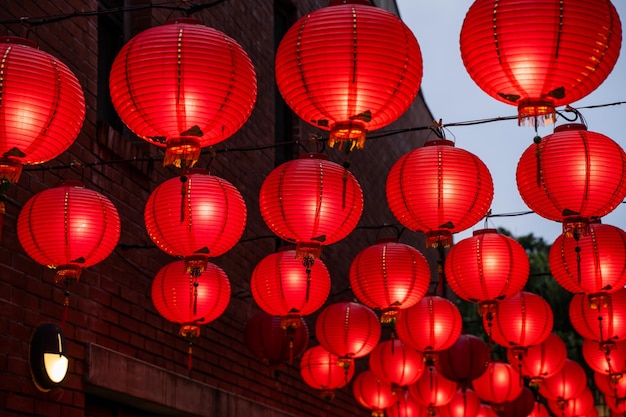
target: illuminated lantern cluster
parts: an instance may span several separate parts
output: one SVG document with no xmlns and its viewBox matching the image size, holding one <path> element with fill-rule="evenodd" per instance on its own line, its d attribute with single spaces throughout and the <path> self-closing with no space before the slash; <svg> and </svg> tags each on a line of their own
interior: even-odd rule
<svg viewBox="0 0 626 417">
<path fill-rule="evenodd" d="M 594 404 L 593 394 L 589 388 L 585 388 L 579 395 L 571 398 L 564 402 L 560 402 L 557 400 L 552 400 L 548 401 L 548 406 L 552 412 L 563 417 L 570 417 L 587 416 Z"/>
<path fill-rule="evenodd" d="M 563 367 L 567 359 L 567 349 L 565 344 L 559 336 L 554 333 L 550 333 L 550 335 L 541 343 L 527 348 L 525 352 L 521 352 L 513 348 L 507 350 L 507 357 L 510 363 L 517 367 L 519 373 L 526 377 L 530 378 L 530 385 L 540 385 L 544 378 L 550 377 L 560 371 Z"/>
<path fill-rule="evenodd" d="M 322 129 L 330 131 L 329 146 L 346 141 L 351 143 L 351 148 L 363 148 L 366 132 L 384 127 L 399 118 L 413 102 L 419 90 L 422 76 L 422 58 L 418 43 L 411 31 L 398 16 L 376 7 L 370 6 L 368 1 L 349 0 L 345 1 L 332 1 L 329 6 L 318 10 L 303 17 L 290 28 L 281 41 L 276 54 L 275 70 L 277 85 L 286 102 L 297 115 L 307 122 Z"/>
<path fill-rule="evenodd" d="M 455 147 L 453 142 L 446 140 L 427 141 L 424 147 L 416 149 L 402 156 L 392 167 L 387 177 L 386 186 L 387 201 L 392 212 L 399 222 L 412 231 L 421 231 L 427 234 L 427 246 L 436 247 L 440 245 L 447 247 L 452 243 L 452 234 L 462 231 L 474 225 L 485 216 L 489 209 L 493 198 L 493 184 L 491 176 L 485 164 L 477 157 L 469 152 Z"/>
<path fill-rule="evenodd" d="M 372 410 L 372 417 L 384 417 L 384 409 L 389 408 L 395 401 L 395 395 L 390 384 L 384 382 L 375 376 L 371 371 L 367 370 L 357 375 L 353 383 L 353 394 L 358 403 L 364 407 Z"/>
<path fill-rule="evenodd" d="M 207 171 L 202 169 L 186 170 L 181 177 L 169 179 L 161 184 L 152 192 L 147 201 L 144 214 L 145 225 L 149 236 L 159 248 L 170 255 L 184 257 L 187 270 L 193 275 L 200 275 L 204 269 L 209 257 L 216 257 L 228 251 L 238 242 L 245 228 L 247 212 L 246 205 L 239 191 L 230 182 L 215 176 L 209 175 Z"/>
<path fill-rule="evenodd" d="M 193 166 L 199 157 L 201 148 L 221 142 L 231 136 L 245 123 L 252 111 L 256 99 L 257 87 L 256 76 L 251 60 L 237 42 L 219 31 L 202 25 L 199 20 L 187 18 L 168 21 L 163 25 L 148 29 L 133 37 L 121 50 L 113 63 L 109 80 L 112 101 L 122 121 L 139 137 L 158 146 L 166 148 L 164 164 L 188 167 Z"/>
<path fill-rule="evenodd" d="M 354 375 L 355 370 L 354 366 L 347 369 L 339 364 L 339 356 L 329 352 L 321 346 L 315 346 L 305 351 L 300 362 L 300 374 L 307 385 L 315 389 L 321 390 L 321 397 L 327 400 L 333 399 L 335 390 L 339 389 L 347 385 Z"/>
<path fill-rule="evenodd" d="M 469 74 L 481 89 L 495 99 L 518 107 L 519 122 L 529 119 L 534 123 L 540 120 L 555 121 L 555 107 L 570 104 L 584 97 L 597 88 L 606 78 L 613 68 L 618 58 L 621 45 L 621 24 L 617 12 L 609 0 L 597 4 L 572 0 L 551 0 L 538 3 L 532 0 L 507 0 L 503 1 L 475 0 L 467 13 L 460 33 L 460 46 L 462 59 Z"/>
<path fill-rule="evenodd" d="M 248 349 L 259 359 L 266 364 L 273 367 L 278 366 L 286 362 L 292 363 L 293 359 L 300 356 L 307 347 L 309 339 L 309 333 L 306 323 L 301 318 L 299 323 L 286 329 L 283 328 L 281 318 L 277 316 L 273 316 L 263 312 L 259 312 L 250 318 L 246 324 L 245 331 L 245 339 Z"/>
</svg>

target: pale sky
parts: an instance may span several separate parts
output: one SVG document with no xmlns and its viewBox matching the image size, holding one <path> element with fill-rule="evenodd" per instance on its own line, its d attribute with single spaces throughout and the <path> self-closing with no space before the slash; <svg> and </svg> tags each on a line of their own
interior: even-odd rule
<svg viewBox="0 0 626 417">
<path fill-rule="evenodd" d="M 481 90 L 468 75 L 462 62 L 459 50 L 459 35 L 465 15 L 473 0 L 397 0 L 402 19 L 411 29 L 419 42 L 424 63 L 422 89 L 426 102 L 435 118 L 447 123 L 516 115 L 517 109 L 493 99 Z M 530 127 L 518 127 L 516 119 L 469 127 L 453 127 L 446 133 L 448 139 L 455 140 L 457 146 L 475 154 L 487 165 L 494 180 L 495 193 L 492 208 L 493 214 L 523 212 L 529 210 L 518 194 L 515 179 L 515 172 L 519 158 L 526 148 L 532 144 L 534 129 Z M 589 130 L 604 134 L 617 142 L 626 150 L 626 104 L 607 108 L 580 110 L 587 121 Z M 571 104 L 576 108 L 584 106 L 626 101 L 626 47 L 622 41 L 621 56 L 612 72 L 604 83 L 584 99 Z M 518 217 L 492 218 L 488 227 L 504 227 L 518 237 L 530 233 L 543 237 L 550 245 L 561 232 L 561 225 L 534 214 Z M 613 212 L 602 219 L 603 223 L 614 225 L 626 231 L 626 204 L 622 204 Z M 613 0 L 622 21 L 622 31 L 626 33 L 626 0 Z M 473 230 L 485 227 L 482 221 L 468 231 L 455 235 L 455 242 L 471 235 Z M 539 128 L 539 134 L 543 136 L 552 133 L 554 125 Z M 557 119 L 557 125 L 564 122 Z"/>
</svg>

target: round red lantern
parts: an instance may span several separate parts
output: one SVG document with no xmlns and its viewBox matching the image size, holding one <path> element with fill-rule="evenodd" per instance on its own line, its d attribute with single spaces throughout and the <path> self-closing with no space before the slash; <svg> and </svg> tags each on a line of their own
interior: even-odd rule
<svg viewBox="0 0 626 417">
<path fill-rule="evenodd" d="M 485 404 L 481 404 L 480 409 L 476 415 L 476 417 L 497 417 L 496 413 L 491 406 Z"/>
<path fill-rule="evenodd" d="M 565 401 L 551 400 L 548 401 L 548 406 L 552 412 L 561 417 L 571 417 L 588 416 L 588 414 L 594 406 L 594 400 L 592 392 L 589 388 L 585 388 L 578 396 L 571 398 Z"/>
<path fill-rule="evenodd" d="M 589 226 L 589 233 L 576 238 L 572 236 L 560 235 L 551 246 L 549 257 L 550 270 L 555 279 L 562 287 L 571 292 L 576 293 L 599 294 L 607 292 L 612 292 L 624 287 L 626 283 L 626 233 L 614 226 L 592 222 Z"/>
<path fill-rule="evenodd" d="M 498 414 L 504 417 L 528 417 L 532 413 L 535 403 L 535 397 L 532 391 L 524 386 L 521 393 L 514 400 L 505 402 L 500 406 L 495 408 L 498 409 Z"/>
<path fill-rule="evenodd" d="M 531 412 L 527 417 L 550 417 L 547 407 L 543 404 L 539 402 L 535 402 L 533 408 Z"/>
<path fill-rule="evenodd" d="M 361 188 L 355 177 L 346 169 L 335 163 L 328 161 L 325 155 L 318 154 L 304 154 L 298 159 L 286 162 L 271 171 L 262 184 L 259 196 L 259 205 L 262 216 L 269 229 L 281 238 L 297 245 L 297 253 L 299 257 L 319 258 L 322 245 L 328 245 L 343 239 L 356 227 L 363 210 L 363 197 Z"/>
<path fill-rule="evenodd" d="M 480 398 L 476 394 L 475 392 L 468 388 L 469 389 L 458 389 L 450 402 L 445 405 L 437 408 L 437 414 L 443 417 L 475 417 L 479 413 L 481 406 Z"/>
<path fill-rule="evenodd" d="M 601 342 L 585 339 L 582 345 L 582 353 L 585 361 L 594 371 L 612 376 L 621 376 L 622 372 L 626 370 L 626 341 L 623 340 L 615 342 Z"/>
<path fill-rule="evenodd" d="M 453 345 L 460 335 L 462 327 L 462 318 L 458 309 L 453 303 L 444 298 L 436 296 L 426 296 L 418 303 L 412 307 L 399 311 L 395 327 L 398 336 L 407 346 L 430 355 L 434 352 L 446 349 Z"/>
<path fill-rule="evenodd" d="M 626 289 L 618 289 L 620 290 L 598 297 L 590 297 L 584 294 L 575 294 L 570 302 L 569 311 L 570 320 L 574 328 L 583 338 L 603 342 L 622 340 L 626 335 Z"/>
<path fill-rule="evenodd" d="M 493 198 L 493 184 L 491 176 L 485 164 L 477 157 L 469 152 L 455 147 L 453 141 L 443 140 L 433 140 L 425 143 L 424 147 L 416 149 L 404 155 L 392 166 L 386 181 L 386 194 L 388 203 L 392 212 L 399 222 L 412 231 L 421 231 L 427 234 L 427 246 L 437 247 L 439 245 L 450 246 L 452 239 L 451 235 L 471 227 L 486 215 Z"/>
<path fill-rule="evenodd" d="M 341 362 L 345 367 L 349 367 L 353 359 L 365 356 L 371 352 L 379 342 L 381 331 L 380 323 L 374 312 L 366 306 L 353 302 L 338 302 L 325 307 L 320 313 L 316 321 L 316 337 L 318 341 L 326 350 L 339 356 Z"/>
<path fill-rule="evenodd" d="M 424 371 L 424 361 L 421 353 L 404 345 L 402 341 L 398 339 L 393 339 L 381 342 L 372 350 L 369 356 L 369 369 L 382 381 L 386 383 L 401 387 L 411 385 L 417 381 Z"/>
<path fill-rule="evenodd" d="M 567 359 L 567 347 L 560 337 L 554 333 L 550 333 L 548 337 L 541 343 L 527 348 L 525 352 L 520 352 L 514 349 L 507 349 L 507 357 L 510 363 L 524 376 L 530 378 L 530 385 L 540 385 L 544 378 L 550 377 L 560 371 L 563 367 Z"/>
<path fill-rule="evenodd" d="M 117 210 L 110 200 L 98 192 L 86 188 L 80 181 L 61 181 L 54 187 L 36 194 L 27 201 L 19 215 L 17 225 L 18 238 L 26 253 L 35 261 L 56 270 L 55 282 L 68 285 L 78 280 L 83 268 L 89 267 L 104 260 L 116 247 L 120 234 L 120 220 Z"/>
<path fill-rule="evenodd" d="M 509 364 L 502 362 L 490 362 L 485 372 L 480 376 L 472 381 L 472 387 L 480 399 L 492 404 L 502 404 L 508 401 L 513 401 L 522 393 L 523 387 L 523 381 L 521 375 Z"/>
<path fill-rule="evenodd" d="M 460 41 L 461 55 L 468 73 L 481 89 L 495 99 L 518 107 L 518 116 L 521 123 L 525 119 L 555 121 L 555 107 L 570 104 L 584 97 L 597 88 L 606 78 L 613 68 L 618 58 L 621 45 L 621 24 L 615 8 L 608 0 L 593 4 L 571 0 L 550 0 L 538 4 L 532 0 L 516 1 L 476 0 L 469 9 L 461 30 Z M 581 20 L 588 24 L 581 25 Z"/>
<path fill-rule="evenodd" d="M 606 406 L 607 405 L 611 411 L 611 417 L 623 417 L 626 413 L 626 401 L 622 398 L 617 398 L 612 395 L 605 395 Z"/>
<path fill-rule="evenodd" d="M 237 42 L 221 32 L 203 25 L 197 19 L 179 18 L 141 32 L 124 45 L 113 63 L 109 80 L 112 101 L 122 121 L 139 137 L 158 146 L 166 147 L 164 164 L 188 167 L 193 166 L 199 157 L 201 148 L 221 142 L 231 136 L 246 122 L 252 111 L 256 99 L 257 87 L 256 75 L 251 60 Z"/>
<path fill-rule="evenodd" d="M 618 398 L 626 398 L 626 379 L 623 374 L 611 375 L 604 373 L 600 373 L 596 371 L 594 374 L 594 381 L 596 388 L 602 392 L 606 396 L 612 396 Z"/>
<path fill-rule="evenodd" d="M 398 16 L 379 8 L 370 6 L 368 2 L 353 0 L 335 3 L 304 16 L 290 28 L 281 41 L 276 54 L 275 68 L 277 85 L 287 104 L 305 121 L 324 130 L 330 130 L 330 147 L 337 142 L 349 141 L 351 148 L 363 148 L 366 133 L 388 125 L 400 117 L 410 106 L 418 93 L 422 76 L 422 58 L 418 43 L 411 31 Z"/>
<path fill-rule="evenodd" d="M 238 242 L 245 228 L 247 212 L 246 205 L 239 191 L 230 183 L 223 179 L 209 174 L 204 169 L 188 169 L 180 178 L 172 178 L 159 185 L 149 197 L 145 207 L 144 218 L 148 235 L 159 248 L 170 255 L 184 257 L 189 272 L 196 275 L 201 273 L 209 257 L 215 257 L 223 254 L 229 250 Z"/>
<path fill-rule="evenodd" d="M 588 223 L 590 218 L 604 216 L 616 208 L 623 200 L 626 195 L 626 155 L 620 145 L 611 139 L 601 134 L 589 131 L 584 124 L 566 124 L 555 128 L 554 133 L 543 138 L 539 143 L 531 145 L 522 155 L 518 163 L 516 175 L 518 190 L 522 198 L 529 208 L 542 217 L 551 220 L 563 222 L 563 232 L 570 235 L 588 233 Z"/>
<path fill-rule="evenodd" d="M 387 417 L 429 417 L 428 409 L 426 407 L 422 407 L 413 397 L 409 395 L 407 391 L 405 391 L 400 393 L 396 392 L 396 403 L 384 410 Z"/>
<path fill-rule="evenodd" d="M 363 250 L 356 256 L 351 265 L 349 275 L 351 288 L 358 299 L 364 304 L 373 309 L 380 309 L 382 313 L 381 320 L 385 322 L 393 321 L 398 310 L 413 306 L 422 299 L 428 289 L 430 282 L 430 267 L 425 257 L 417 250 L 411 246 L 400 243 L 395 239 L 380 242 Z"/>
<path fill-rule="evenodd" d="M 270 315 L 262 311 L 251 317 L 247 322 L 245 328 L 245 341 L 248 348 L 253 355 L 269 366 L 276 366 L 287 362 L 291 363 L 295 357 L 299 357 L 303 353 L 307 346 L 309 341 L 309 333 L 305 321 L 301 319 L 297 326 L 292 326 L 286 329 L 281 326 L 282 322 L 280 317 Z"/>
<path fill-rule="evenodd" d="M 573 360 L 567 359 L 565 364 L 562 370 L 548 378 L 544 379 L 540 387 L 539 393 L 549 400 L 558 400 L 562 401 L 574 398 L 580 395 L 586 387 L 587 381 L 586 374 L 582 366 Z"/>
<path fill-rule="evenodd" d="M 486 343 L 476 336 L 469 334 L 461 334 L 456 341 L 450 348 L 440 351 L 437 358 L 436 365 L 441 374 L 447 378 L 460 384 L 461 387 L 468 387 L 471 381 L 484 373 L 489 363 L 490 355 L 489 349 Z"/>
<path fill-rule="evenodd" d="M 300 362 L 300 373 L 305 383 L 311 387 L 322 391 L 321 395 L 323 399 L 330 400 L 334 398 L 334 391 L 345 386 L 353 378 L 355 370 L 353 366 L 347 369 L 340 365 L 338 356 L 329 352 L 321 346 L 315 346 L 305 351 Z"/>
<path fill-rule="evenodd" d="M 445 261 L 445 271 L 447 282 L 452 290 L 462 299 L 478 304 L 482 312 L 494 306 L 496 301 L 505 299 L 522 290 L 527 281 L 530 268 L 528 257 L 523 247 L 515 240 L 507 236 L 499 234 L 496 229 L 482 229 L 474 232 L 472 237 L 461 240 L 451 248 Z"/>
<path fill-rule="evenodd" d="M 254 299 L 261 309 L 272 315 L 281 316 L 283 320 L 283 328 L 299 324 L 301 316 L 310 314 L 318 310 L 325 302 L 330 291 L 331 281 L 330 275 L 324 263 L 320 260 L 311 265 L 308 272 L 303 266 L 301 260 L 296 259 L 296 250 L 291 247 L 284 247 L 284 249 L 266 257 L 259 262 L 253 271 L 250 283 L 251 291 Z"/>
<path fill-rule="evenodd" d="M 353 382 L 353 394 L 358 403 L 364 407 L 372 410 L 372 417 L 384 417 L 384 410 L 392 405 L 395 401 L 395 396 L 393 391 L 391 385 L 383 382 L 375 376 L 372 372 L 368 370 L 357 375 Z"/>
<path fill-rule="evenodd" d="M 540 296 L 530 292 L 520 291 L 515 295 L 505 300 L 498 302 L 495 315 L 491 317 L 487 314 L 483 316 L 483 324 L 486 331 L 494 341 L 502 346 L 511 348 L 515 351 L 522 351 L 528 347 L 542 343 L 551 333 L 553 326 L 553 315 L 550 305 Z"/>
<path fill-rule="evenodd" d="M 458 386 L 456 382 L 449 380 L 442 375 L 433 367 L 429 365 L 415 384 L 409 385 L 408 390 L 410 395 L 421 405 L 428 408 L 433 413 L 437 408 L 449 403 L 455 396 Z"/>
</svg>

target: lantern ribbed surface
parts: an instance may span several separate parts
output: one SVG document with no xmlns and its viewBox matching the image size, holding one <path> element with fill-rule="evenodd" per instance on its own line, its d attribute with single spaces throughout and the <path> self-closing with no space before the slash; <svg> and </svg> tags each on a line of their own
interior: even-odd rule
<svg viewBox="0 0 626 417">
<path fill-rule="evenodd" d="M 555 107 L 570 104 L 584 97 L 597 88 L 606 78 L 613 68 L 618 58 L 621 45 L 621 23 L 616 10 L 609 0 L 602 0 L 595 2 L 584 2 L 573 0 L 547 0 L 539 2 L 532 0 L 475 0 L 467 13 L 461 30 L 460 41 L 461 56 L 467 71 L 476 84 L 491 97 L 508 104 L 518 106 L 520 118 L 533 118 L 544 115 L 553 121 Z"/>
<path fill-rule="evenodd" d="M 338 364 L 339 357 L 318 345 L 310 348 L 305 351 L 300 361 L 300 373 L 306 384 L 315 389 L 330 391 L 341 388 L 348 384 L 354 375 L 355 367 L 351 367 L 347 369 Z"/>
<path fill-rule="evenodd" d="M 373 412 L 381 412 L 395 403 L 395 396 L 391 385 L 383 382 L 379 379 L 370 371 L 366 370 L 357 375 L 353 382 L 352 388 L 354 397 L 359 404 L 366 408 L 373 410 Z"/>
<path fill-rule="evenodd" d="M 442 406 L 450 402 L 454 397 L 457 390 L 457 383 L 446 378 L 438 372 L 436 368 L 429 366 L 415 384 L 410 385 L 408 388 L 409 394 L 420 404 L 431 409 Z"/>
<path fill-rule="evenodd" d="M 225 272 L 217 265 L 209 263 L 204 273 L 190 282 L 190 276 L 185 271 L 184 260 L 172 262 L 161 268 L 153 280 L 151 293 L 153 303 L 156 309 L 166 320 L 185 325 L 201 325 L 206 324 L 218 318 L 225 310 L 229 304 L 231 292 L 228 278 Z"/>
<path fill-rule="evenodd" d="M 606 343 L 585 339 L 582 344 L 582 352 L 584 360 L 590 368 L 596 372 L 606 374 L 617 375 L 626 370 L 626 341 L 622 341 Z"/>
<path fill-rule="evenodd" d="M 436 366 L 440 373 L 448 379 L 455 381 L 463 386 L 467 387 L 471 381 L 484 373 L 489 363 L 490 355 L 489 349 L 486 343 L 476 336 L 469 334 L 461 334 L 453 345 L 449 348 L 439 352 L 436 362 Z"/>
<path fill-rule="evenodd" d="M 594 372 L 594 382 L 597 389 L 607 396 L 615 396 L 618 398 L 622 398 L 626 397 L 626 378 L 623 377 L 616 379 L 614 377 L 604 373 Z"/>
<path fill-rule="evenodd" d="M 626 412 L 626 402 L 612 395 L 605 395 L 606 404 L 609 408 L 611 412 L 611 417 L 616 417 L 623 416 Z"/>
<path fill-rule="evenodd" d="M 626 289 L 621 289 L 617 291 L 603 296 L 594 303 L 590 303 L 589 297 L 584 294 L 575 294 L 570 302 L 569 311 L 570 320 L 574 328 L 583 338 L 603 342 L 611 340 L 623 340 L 626 336 Z"/>
<path fill-rule="evenodd" d="M 626 156 L 620 145 L 606 136 L 599 133 L 588 131 L 584 125 L 574 123 L 556 127 L 554 133 L 543 138 L 540 143 L 531 145 L 522 155 L 517 166 L 516 178 L 518 190 L 526 205 L 538 215 L 550 220 L 567 222 L 567 217 L 581 218 L 601 217 L 613 211 L 622 201 L 626 195 Z"/>
<path fill-rule="evenodd" d="M 230 250 L 239 240 L 245 228 L 247 212 L 246 205 L 239 191 L 228 181 L 208 174 L 207 170 L 193 169 L 186 170 L 184 176 L 169 179 L 162 183 L 151 193 L 145 206 L 144 219 L 148 235 L 159 248 L 170 255 L 187 257 L 200 253 L 209 257 L 216 257 Z"/>
<path fill-rule="evenodd" d="M 618 227 L 597 223 L 591 223 L 589 227 L 589 233 L 576 239 L 572 236 L 560 235 L 550 248 L 549 257 L 550 271 L 558 283 L 568 291 L 575 293 L 582 293 L 592 294 L 604 292 L 612 292 L 624 287 L 626 283 L 626 233 Z"/>
<path fill-rule="evenodd" d="M 567 400 L 579 396 L 587 386 L 587 376 L 582 366 L 573 360 L 567 359 L 565 364 L 561 371 L 548 378 L 544 379 L 539 389 L 539 393 L 549 400 L 558 400 L 556 399 Z"/>
<path fill-rule="evenodd" d="M 513 349 L 507 349 L 507 359 L 524 377 L 528 377 L 534 382 L 538 382 L 559 372 L 563 367 L 567 358 L 567 347 L 561 338 L 554 333 L 551 333 L 542 343 L 528 347 L 524 353 L 517 352 Z"/>
<path fill-rule="evenodd" d="M 33 42 L 26 39 L 14 37 L 0 37 L 0 55 L 2 63 L 0 70 L 1 87 L 0 92 L 0 118 L 2 125 L 0 132 L 0 162 L 10 160 L 23 164 L 37 164 L 51 160 L 66 150 L 74 141 L 79 133 L 85 117 L 85 102 L 82 88 L 77 78 L 65 64 L 49 54 L 37 48 Z"/>
<path fill-rule="evenodd" d="M 554 318 L 550 305 L 540 296 L 529 292 L 521 291 L 515 295 L 505 300 L 498 302 L 496 311 L 491 324 L 487 313 L 483 317 L 483 324 L 486 331 L 491 333 L 493 341 L 504 347 L 524 348 L 542 343 L 551 333 L 553 326 Z"/>
<path fill-rule="evenodd" d="M 385 409 L 385 413 L 387 417 L 429 417 L 428 408 L 422 406 L 406 391 L 402 393 L 396 393 L 396 404 L 393 405 Z"/>
<path fill-rule="evenodd" d="M 121 119 L 137 136 L 158 146 L 167 146 L 173 157 L 181 158 L 190 167 L 195 162 L 193 157 L 187 158 L 187 154 L 198 156 L 200 148 L 219 143 L 232 135 L 246 122 L 252 111 L 256 99 L 257 87 L 256 75 L 250 58 L 237 42 L 220 31 L 205 26 L 195 19 L 177 19 L 141 32 L 124 45 L 113 63 L 109 80 L 112 101 Z"/>
<path fill-rule="evenodd" d="M 508 364 L 503 362 L 490 362 L 487 367 L 486 371 L 480 376 L 472 381 L 472 387 L 481 400 L 494 404 L 502 404 L 507 401 L 512 401 L 518 397 L 521 393 L 523 388 L 523 380 L 515 368 Z"/>
<path fill-rule="evenodd" d="M 548 400 L 548 406 L 554 414 L 563 417 L 577 417 L 581 416 L 588 417 L 591 410 L 594 406 L 594 398 L 590 388 L 585 388 L 580 395 L 567 400 L 564 407 L 562 403 L 556 400 Z"/>
<path fill-rule="evenodd" d="M 533 408 L 531 412 L 527 417 L 550 417 L 547 406 L 540 402 L 535 401 Z"/>
<path fill-rule="evenodd" d="M 298 325 L 287 329 L 282 328 L 282 321 L 280 317 L 270 315 L 264 312 L 259 312 L 250 318 L 247 322 L 245 328 L 245 342 L 250 352 L 267 365 L 274 366 L 287 362 L 292 362 L 293 359 L 302 355 L 308 345 L 309 337 L 308 328 L 305 321 L 300 319 Z"/>
<path fill-rule="evenodd" d="M 366 131 L 376 130 L 389 124 L 401 116 L 413 102 L 419 90 L 422 76 L 422 58 L 418 43 L 411 31 L 399 17 L 380 8 L 362 4 L 343 4 L 322 8 L 304 16 L 290 28 L 281 41 L 276 54 L 275 70 L 277 85 L 286 102 L 297 115 L 305 121 L 322 129 L 331 131 L 331 146 L 336 141 L 354 141 L 357 147 L 362 147 Z"/>
<path fill-rule="evenodd" d="M 378 343 L 381 335 L 381 328 L 378 318 L 372 310 L 361 304 L 347 301 L 331 304 L 323 309 L 316 320 L 316 329 L 315 334 L 318 341 L 324 348 L 344 359 L 349 359 L 362 357 L 370 353 Z"/>
<path fill-rule="evenodd" d="M 392 313 L 400 309 L 411 307 L 422 299 L 428 289 L 430 282 L 430 268 L 426 259 L 419 251 L 412 247 L 395 241 L 384 241 L 368 247 L 357 254 L 351 265 L 349 275 L 351 288 L 357 298 L 364 304 L 371 308 L 380 309 L 386 312 Z"/>
<path fill-rule="evenodd" d="M 446 140 L 427 141 L 424 147 L 416 149 L 404 155 L 391 167 L 386 182 L 386 196 L 390 208 L 397 220 L 412 231 L 421 231 L 427 233 L 427 244 L 435 247 L 440 240 L 446 245 L 451 244 L 451 234 L 470 228 L 485 216 L 490 207 L 493 197 L 493 184 L 491 176 L 486 166 L 478 157 L 467 151 L 454 147 L 453 142 Z"/>
<path fill-rule="evenodd" d="M 515 240 L 507 236 L 499 234 L 495 229 L 483 229 L 474 231 L 473 236 L 460 241 L 451 248 L 445 260 L 445 276 L 450 287 L 460 298 L 474 303 L 501 300 L 511 296 L 522 290 L 528 279 L 530 264 L 524 248 Z"/>
<path fill-rule="evenodd" d="M 97 192 L 86 188 L 79 181 L 62 181 L 56 186 L 36 194 L 27 201 L 20 212 L 17 223 L 17 230 L 19 241 L 28 255 L 37 262 L 52 268 L 82 268 L 89 267 L 107 258 L 117 245 L 120 234 L 120 219 L 116 208 L 108 198 Z"/>
<path fill-rule="evenodd" d="M 297 259 L 295 249 L 287 249 L 267 256 L 260 261 L 253 271 L 250 282 L 250 288 L 254 299 L 261 309 L 272 315 L 281 316 L 301 316 L 310 314 L 318 310 L 325 302 L 330 291 L 331 281 L 330 275 L 324 263 L 320 260 L 316 260 L 310 268 L 309 277 L 301 259 Z"/>
<path fill-rule="evenodd" d="M 384 382 L 398 386 L 407 386 L 416 382 L 424 371 L 424 362 L 423 355 L 419 352 L 404 345 L 402 341 L 398 339 L 393 339 L 380 342 L 371 352 L 369 356 L 369 369 L 380 379 Z"/>
<path fill-rule="evenodd" d="M 496 417 L 498 416 L 491 406 L 482 403 L 480 409 L 476 415 L 476 417 Z"/>
<path fill-rule="evenodd" d="M 396 331 L 399 338 L 408 346 L 419 351 L 426 352 L 440 351 L 448 348 L 454 344 L 460 335 L 462 326 L 462 319 L 458 308 L 451 302 L 444 298 L 436 296 L 426 296 L 413 307 L 403 310 L 398 313 L 396 324 Z"/>
<path fill-rule="evenodd" d="M 530 417 L 535 405 L 535 396 L 531 390 L 525 387 L 524 387 L 519 395 L 513 401 L 505 401 L 499 408 L 499 412 L 501 416 L 512 417 Z"/>
<path fill-rule="evenodd" d="M 289 161 L 272 170 L 265 179 L 260 189 L 259 200 L 260 211 L 265 222 L 271 231 L 283 239 L 301 246 L 319 247 L 337 242 L 347 236 L 356 227 L 363 210 L 363 197 L 361 188 L 357 180 L 349 171 L 338 164 L 329 161 L 323 154 L 304 154 L 298 159 Z"/>
<path fill-rule="evenodd" d="M 444 417 L 475 417 L 479 413 L 481 405 L 480 399 L 476 393 L 471 389 L 467 388 L 465 389 L 458 389 L 455 394 L 452 400 L 447 404 L 438 408 L 437 411 L 437 415 Z"/>
</svg>

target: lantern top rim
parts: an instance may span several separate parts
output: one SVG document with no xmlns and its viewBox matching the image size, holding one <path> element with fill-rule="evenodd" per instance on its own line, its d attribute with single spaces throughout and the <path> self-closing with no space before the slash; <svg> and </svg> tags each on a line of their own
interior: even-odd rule
<svg viewBox="0 0 626 417">
<path fill-rule="evenodd" d="M 434 139 L 436 140 L 431 140 L 427 141 L 424 143 L 424 147 L 431 146 L 446 146 L 455 147 L 455 145 L 453 141 L 445 139 Z"/>
<path fill-rule="evenodd" d="M 204 24 L 200 19 L 189 17 L 178 17 L 176 18 L 172 18 L 167 20 L 162 24 L 164 25 L 181 24 L 187 24 L 204 25 Z"/>
<path fill-rule="evenodd" d="M 318 153 L 303 153 L 305 154 L 300 154 L 298 157 L 298 159 L 315 159 L 328 160 L 328 156 L 324 154 Z"/>
<path fill-rule="evenodd" d="M 281 253 L 291 251 L 296 251 L 296 246 L 294 245 L 286 245 L 279 247 L 276 253 Z"/>
<path fill-rule="evenodd" d="M 490 228 L 483 228 L 485 229 L 475 230 L 473 232 L 473 236 L 476 236 L 486 234 L 499 234 L 497 230 L 498 229 Z"/>
<path fill-rule="evenodd" d="M 342 5 L 349 4 L 356 4 L 369 6 L 373 6 L 371 1 L 369 0 L 330 0 L 328 6 L 329 7 Z"/>
<path fill-rule="evenodd" d="M 182 171 L 182 175 L 210 175 L 209 171 L 207 169 L 201 168 L 187 168 Z"/>
<path fill-rule="evenodd" d="M 76 180 L 60 180 L 55 184 L 54 188 L 65 187 L 85 188 L 84 184 L 82 181 Z"/>
<path fill-rule="evenodd" d="M 554 131 L 554 133 L 560 132 L 571 131 L 587 131 L 588 129 L 586 125 L 582 123 L 566 123 L 568 124 L 564 124 L 557 126 L 555 126 Z"/>
<path fill-rule="evenodd" d="M 0 43 L 6 44 L 7 43 L 15 44 L 20 45 L 31 47 L 37 49 L 37 42 L 22 37 L 14 36 L 1 36 L 0 39 Z"/>
</svg>

